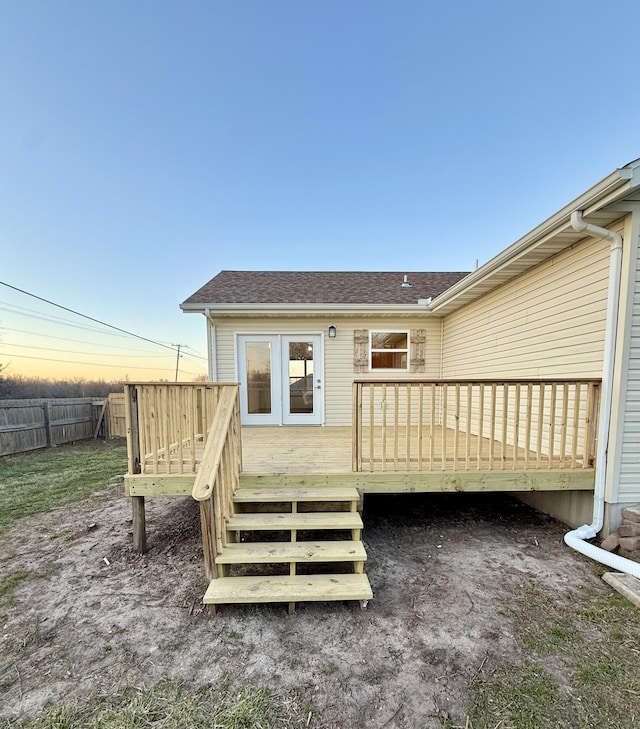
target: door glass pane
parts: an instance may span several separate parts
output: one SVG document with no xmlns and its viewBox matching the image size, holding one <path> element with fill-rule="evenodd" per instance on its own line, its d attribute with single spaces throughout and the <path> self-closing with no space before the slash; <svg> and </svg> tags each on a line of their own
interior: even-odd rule
<svg viewBox="0 0 640 729">
<path fill-rule="evenodd" d="M 271 342 L 246 342 L 247 401 L 249 414 L 268 414 L 272 413 L 271 392 Z"/>
<path fill-rule="evenodd" d="M 303 341 L 289 342 L 288 364 L 290 413 L 314 413 L 314 397 L 313 342 Z"/>
</svg>

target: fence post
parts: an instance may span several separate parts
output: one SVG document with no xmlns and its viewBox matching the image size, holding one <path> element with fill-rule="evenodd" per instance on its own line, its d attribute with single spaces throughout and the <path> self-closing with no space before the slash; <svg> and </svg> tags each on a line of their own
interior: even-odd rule
<svg viewBox="0 0 640 729">
<path fill-rule="evenodd" d="M 51 448 L 53 444 L 52 441 L 51 425 L 50 420 L 50 401 L 46 400 L 42 405 L 43 409 L 45 427 L 46 443 L 46 447 Z"/>
</svg>

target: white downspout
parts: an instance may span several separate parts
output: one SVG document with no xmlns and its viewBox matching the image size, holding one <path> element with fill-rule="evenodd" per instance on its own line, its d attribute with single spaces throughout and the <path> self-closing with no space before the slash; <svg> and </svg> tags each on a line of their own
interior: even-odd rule
<svg viewBox="0 0 640 729">
<path fill-rule="evenodd" d="M 593 524 L 582 526 L 565 534 L 564 541 L 571 548 L 605 565 L 640 578 L 640 563 L 606 551 L 586 541 L 594 538 L 603 527 L 605 498 L 608 445 L 612 404 L 616 335 L 622 263 L 622 239 L 620 235 L 607 229 L 587 223 L 583 220 L 581 211 L 574 211 L 571 216 L 571 225 L 577 232 L 584 232 L 593 237 L 611 240 L 607 306 L 605 333 L 601 404 L 598 428 L 598 437 L 594 491 Z"/>
</svg>

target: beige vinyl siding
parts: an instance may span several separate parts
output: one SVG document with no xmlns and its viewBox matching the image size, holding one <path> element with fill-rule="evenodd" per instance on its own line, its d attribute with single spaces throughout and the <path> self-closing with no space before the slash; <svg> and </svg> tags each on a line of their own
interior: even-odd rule
<svg viewBox="0 0 640 729">
<path fill-rule="evenodd" d="M 453 386 L 448 386 L 446 426 L 451 430 L 457 429 L 502 443 L 500 447 L 516 444 L 527 452 L 526 461 L 534 468 L 543 467 L 553 457 L 572 467 L 590 467 L 595 453 L 595 434 L 589 425 L 594 409 L 593 400 L 600 395 L 588 383 L 552 384 L 529 383 L 525 384 L 507 384 L 462 386 L 463 394 L 465 389 L 473 393 L 460 398 Z M 480 389 L 482 389 L 482 408 L 480 408 Z"/>
<path fill-rule="evenodd" d="M 570 249 L 553 257 L 473 303 L 446 317 L 443 324 L 443 377 L 533 378 L 601 377 L 602 373 L 610 245 L 608 241 L 586 239 Z M 549 397 L 555 403 L 553 420 L 563 422 L 563 411 L 574 412 L 575 394 L 573 388 L 567 394 L 567 407 L 563 389 L 553 395 L 547 391 L 542 414 L 537 391 L 528 406 L 533 423 L 542 423 L 534 428 L 528 443 L 524 443 L 523 432 L 519 432 L 518 445 L 547 455 L 550 424 Z M 513 423 L 517 418 L 513 408 L 513 395 L 507 406 L 507 419 L 502 416 L 502 397 L 499 392 L 497 426 L 507 428 L 502 435 L 510 445 L 514 441 Z M 575 439 L 568 433 L 566 445 L 568 451 L 592 452 L 592 446 L 585 439 L 582 426 Z M 583 422 L 589 408 L 586 388 L 580 390 L 579 419 Z"/>
<path fill-rule="evenodd" d="M 329 318 L 272 318 L 258 319 L 222 318 L 216 320 L 217 368 L 218 381 L 233 381 L 237 378 L 235 344 L 235 334 L 261 334 L 322 333 L 324 338 L 325 424 L 333 426 L 351 425 L 352 397 L 352 384 L 355 377 L 369 377 L 377 379 L 393 378 L 437 378 L 440 374 L 441 340 L 441 320 L 433 317 L 390 318 L 342 317 L 333 316 Z M 354 333 L 356 329 L 399 331 L 418 329 L 426 329 L 426 343 L 425 372 L 419 374 L 391 372 L 373 372 L 354 374 Z M 334 338 L 329 338 L 327 332 L 330 325 L 336 325 L 338 335 Z"/>
<path fill-rule="evenodd" d="M 600 377 L 602 369 L 608 274 L 609 246 L 607 241 L 587 239 L 574 247 L 553 257 L 509 283 L 445 318 L 443 326 L 443 377 L 524 377 Z"/>
<path fill-rule="evenodd" d="M 608 500 L 621 503 L 640 502 L 640 245 L 638 238 L 640 231 L 640 214 L 634 213 L 637 218 L 633 222 L 630 215 L 624 236 L 630 260 L 630 280 L 625 282 L 623 273 L 621 310 L 621 324 L 625 325 L 623 338 L 618 344 L 618 353 L 621 358 L 622 381 L 619 386 L 620 400 L 617 427 L 614 431 L 614 442 L 610 444 L 610 449 L 616 454 L 613 466 L 614 477 Z M 631 304 L 630 310 L 624 311 L 625 303 L 624 296 L 626 292 Z M 616 394 L 614 385 L 614 400 Z"/>
</svg>

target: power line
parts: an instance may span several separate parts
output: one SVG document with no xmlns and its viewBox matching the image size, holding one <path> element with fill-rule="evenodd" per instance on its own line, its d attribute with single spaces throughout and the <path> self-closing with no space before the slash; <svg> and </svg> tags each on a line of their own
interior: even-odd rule
<svg viewBox="0 0 640 729">
<path fill-rule="evenodd" d="M 189 356 L 193 357 L 207 361 L 208 359 L 206 356 L 199 353 L 195 353 L 195 349 L 193 354 L 184 352 L 184 348 L 193 349 L 193 348 L 188 345 L 182 345 L 181 356 Z"/>
<path fill-rule="evenodd" d="M 60 362 L 68 364 L 79 364 L 83 365 L 107 367 L 127 369 L 134 369 L 151 370 L 167 372 L 172 372 L 172 367 L 166 368 L 135 366 L 111 364 L 88 362 L 50 358 L 22 355 L 18 355 L 12 354 L 11 357 L 15 357 L 23 359 L 30 359 L 55 362 Z"/>
<path fill-rule="evenodd" d="M 88 352 L 65 349 L 60 349 L 48 347 L 42 347 L 31 345 L 4 342 L 2 346 L 5 347 L 15 347 L 39 350 L 43 350 L 51 352 L 63 352 L 69 354 L 98 356 L 103 357 L 127 357 L 132 358 L 132 355 L 117 353 L 112 354 L 106 353 Z M 133 358 L 137 359 L 142 358 L 166 358 L 172 355 L 148 354 L 138 354 Z"/>
<path fill-rule="evenodd" d="M 150 339 L 121 328 L 107 323 L 90 316 L 81 313 L 68 307 L 61 305 L 32 293 L 11 285 L 0 280 L 0 283 L 6 287 L 66 311 L 104 326 L 134 337 L 171 350 L 175 352 L 176 350 L 172 347 Z"/>
<path fill-rule="evenodd" d="M 112 332 L 106 332 L 95 327 L 85 326 L 60 317 L 50 317 L 39 313 L 25 307 L 16 306 L 13 308 L 7 308 L 0 305 L 0 311 L 4 311 L 26 317 L 33 318 L 48 322 L 60 324 L 78 329 L 99 333 L 103 336 L 109 336 L 123 338 L 129 338 L 130 335 L 120 334 Z M 129 348 L 80 340 L 70 338 L 58 337 L 41 333 L 0 326 L 0 330 L 12 331 L 19 332 L 36 336 L 43 336 L 58 339 L 65 341 L 70 341 L 97 346 L 113 347 L 130 351 L 136 351 Z M 181 356 L 186 356 L 207 361 L 207 358 L 197 355 L 181 351 Z M 168 347 L 171 351 L 175 351 L 172 347 Z M 25 312 L 34 312 L 32 313 L 23 313 Z"/>
<path fill-rule="evenodd" d="M 122 338 L 128 338 L 128 335 L 111 332 L 106 332 L 96 327 L 92 327 L 84 325 L 59 317 L 53 317 L 37 313 L 25 313 L 33 310 L 20 307 L 9 308 L 0 306 L 0 311 L 5 311 L 16 315 L 40 320 L 74 328 L 99 333 L 105 336 L 110 336 Z"/>
<path fill-rule="evenodd" d="M 150 370 L 166 372 L 172 371 L 172 367 L 166 368 L 152 367 L 129 365 L 123 365 L 107 363 L 84 362 L 80 361 L 59 359 L 7 353 L 8 357 L 12 358 L 27 359 L 33 359 L 43 361 L 58 362 L 68 364 L 78 364 L 92 366 L 99 366 L 124 369 L 133 369 Z M 183 367 L 182 371 L 195 377 L 199 376 L 203 373 L 196 373 Z M 64 350 L 52 350 L 55 351 L 66 351 Z"/>
<path fill-rule="evenodd" d="M 50 339 L 86 344 L 94 346 L 107 347 L 111 349 L 118 349 L 133 352 L 148 352 L 151 350 L 134 349 L 126 347 L 115 345 L 76 339 L 72 338 L 64 337 L 26 330 L 17 329 L 0 325 L 0 331 L 3 331 L 27 334 L 32 336 L 43 337 Z M 124 335 L 112 334 L 109 332 L 100 332 L 106 335 L 113 336 L 124 337 Z M 152 355 L 155 356 L 171 356 L 167 354 L 168 355 Z M 101 331 L 96 329 L 95 329 L 95 331 Z"/>
<path fill-rule="evenodd" d="M 26 317 L 59 324 L 79 329 L 98 333 L 104 336 L 108 336 L 126 338 L 137 335 L 122 334 L 111 332 L 106 332 L 96 327 L 86 326 L 61 317 L 49 316 L 45 315 L 38 311 L 0 301 L 0 311 L 4 311 Z M 180 355 L 187 356 L 205 361 L 207 361 L 206 357 L 196 354 L 192 354 L 188 352 L 184 352 L 184 347 L 191 348 L 184 344 Z M 40 336 L 53 336 L 39 333 L 16 329 L 9 328 L 0 326 L 0 329 L 5 329 L 8 331 L 15 331 Z M 67 341 L 74 341 L 82 343 L 93 344 L 97 346 L 113 346 L 60 337 L 53 337 Z M 147 340 L 156 345 L 165 346 L 160 342 L 155 342 L 152 340 Z M 172 347 L 167 346 L 170 350 L 175 351 Z"/>
<path fill-rule="evenodd" d="M 206 361 L 208 361 L 207 357 L 200 354 L 195 353 L 185 352 L 183 351 L 182 354 L 186 356 L 192 357 Z M 185 348 L 188 349 L 193 349 L 187 345 L 183 345 L 183 349 Z"/>
</svg>

